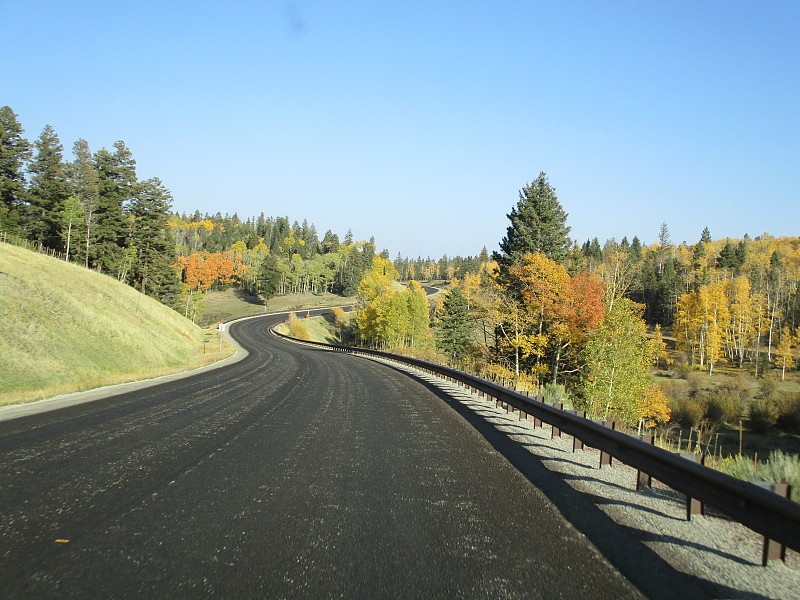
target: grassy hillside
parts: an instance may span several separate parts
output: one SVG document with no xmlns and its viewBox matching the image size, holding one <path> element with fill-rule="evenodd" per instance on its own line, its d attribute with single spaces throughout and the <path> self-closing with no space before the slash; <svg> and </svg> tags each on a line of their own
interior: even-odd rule
<svg viewBox="0 0 800 600">
<path fill-rule="evenodd" d="M 340 305 L 345 306 L 355 303 L 355 298 L 338 296 L 330 293 L 314 294 L 292 294 L 270 298 L 265 307 L 263 301 L 258 297 L 240 288 L 233 288 L 220 291 L 208 291 L 205 296 L 205 308 L 200 319 L 201 324 L 210 325 L 239 318 L 273 312 L 296 311 Z"/>
<path fill-rule="evenodd" d="M 43 398 L 62 393 L 176 372 L 220 359 L 217 331 L 205 331 L 169 308 L 110 277 L 11 245 L 0 243 L 0 321 L 2 328 L 0 339 L 0 405 Z M 232 349 L 225 347 L 222 355 L 230 354 Z"/>
</svg>

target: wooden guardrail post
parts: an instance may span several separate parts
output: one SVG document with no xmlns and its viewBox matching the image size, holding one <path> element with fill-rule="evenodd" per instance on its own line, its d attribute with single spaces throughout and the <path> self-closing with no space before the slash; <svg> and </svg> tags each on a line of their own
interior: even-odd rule
<svg viewBox="0 0 800 600">
<path fill-rule="evenodd" d="M 652 479 L 651 475 L 640 470 L 637 473 L 636 488 L 637 492 L 641 487 L 651 487 L 652 483 Z M 654 436 L 651 434 L 644 434 L 642 435 L 632 435 L 633 438 L 638 439 L 642 442 L 650 445 L 654 445 Z"/>
<path fill-rule="evenodd" d="M 765 536 L 763 544 L 762 561 L 762 566 L 767 566 L 768 562 L 772 560 L 780 560 L 785 562 L 786 549 L 784 545 L 772 540 Z M 786 483 L 775 483 L 763 481 L 752 481 L 752 483 L 757 486 L 772 492 L 784 498 L 790 498 L 791 490 L 791 485 Z"/>
<path fill-rule="evenodd" d="M 538 428 L 542 428 L 543 426 L 542 420 L 536 416 L 534 416 L 534 429 Z M 542 396 L 536 396 L 533 401 L 544 403 L 544 397 Z"/>
<path fill-rule="evenodd" d="M 584 449 L 584 443 L 577 436 L 573 436 L 573 452 Z M 572 414 L 580 418 L 585 418 L 585 411 L 579 410 L 565 410 L 566 413 Z"/>
<path fill-rule="evenodd" d="M 527 420 L 527 413 L 525 412 L 520 408 L 519 410 L 518 408 L 518 420 Z M 526 391 L 524 392 L 519 392 L 520 394 L 524 393 L 526 397 L 529 397 L 529 393 Z"/>
<path fill-rule="evenodd" d="M 604 451 L 600 452 L 599 468 L 612 465 L 613 457 L 608 453 Z M 616 421 L 612 420 L 594 419 L 593 422 L 604 427 L 614 430 L 616 429 Z"/>
<path fill-rule="evenodd" d="M 691 497 L 687 495 L 686 500 L 686 511 L 687 521 L 691 520 L 692 515 L 697 515 L 704 516 L 704 503 L 697 499 Z M 705 455 L 698 453 L 680 453 L 680 456 L 685 459 L 704 465 L 705 459 Z"/>
<path fill-rule="evenodd" d="M 551 429 L 551 439 L 557 437 L 561 437 L 561 429 L 552 424 Z M 552 404 L 553 407 L 559 410 L 563 410 L 563 403 L 559 402 L 555 402 L 557 403 Z"/>
</svg>

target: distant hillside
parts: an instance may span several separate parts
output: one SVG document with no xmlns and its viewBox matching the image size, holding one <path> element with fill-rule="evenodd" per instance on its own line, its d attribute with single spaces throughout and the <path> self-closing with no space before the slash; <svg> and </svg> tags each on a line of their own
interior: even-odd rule
<svg viewBox="0 0 800 600">
<path fill-rule="evenodd" d="M 217 338 L 207 341 L 208 355 L 204 355 L 204 337 L 210 337 L 202 329 L 169 308 L 110 277 L 11 245 L 0 243 L 0 405 L 43 398 L 58 394 L 175 372 L 220 358 L 209 353 L 219 350 Z"/>
</svg>

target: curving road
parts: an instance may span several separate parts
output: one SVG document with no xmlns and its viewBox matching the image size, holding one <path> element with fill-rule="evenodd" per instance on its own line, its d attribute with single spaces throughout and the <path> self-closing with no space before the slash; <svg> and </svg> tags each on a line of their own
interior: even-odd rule
<svg viewBox="0 0 800 600">
<path fill-rule="evenodd" d="M 240 597 L 566 597 L 621 598 L 642 596 L 561 514 L 547 498 L 430 386 L 378 362 L 287 343 L 266 332 L 273 316 L 234 323 L 229 332 L 251 353 L 242 362 L 194 377 L 98 401 L 0 423 L 0 598 Z"/>
</svg>

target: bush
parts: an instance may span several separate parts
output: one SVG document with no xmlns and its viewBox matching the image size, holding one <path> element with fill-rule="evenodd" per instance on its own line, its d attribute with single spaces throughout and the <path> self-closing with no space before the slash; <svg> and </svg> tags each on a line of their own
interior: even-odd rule
<svg viewBox="0 0 800 600">
<path fill-rule="evenodd" d="M 687 375 L 687 381 L 689 385 L 690 393 L 694 395 L 698 394 L 701 390 L 705 380 L 705 376 L 695 372 L 694 372 Z"/>
<path fill-rule="evenodd" d="M 752 430 L 758 433 L 768 433 L 776 423 L 778 415 L 777 407 L 774 402 L 770 402 L 765 400 L 760 400 L 751 403 L 749 413 L 749 425 Z"/>
<path fill-rule="evenodd" d="M 783 392 L 774 394 L 774 403 L 777 413 L 776 424 L 781 430 L 792 432 L 800 432 L 800 394 Z"/>
<path fill-rule="evenodd" d="M 784 453 L 780 451 L 773 451 L 765 463 L 756 463 L 749 457 L 739 455 L 724 459 L 717 464 L 718 469 L 732 476 L 745 481 L 768 481 L 774 483 L 789 483 L 792 488 L 791 498 L 796 501 L 800 498 L 800 457 Z"/>
<path fill-rule="evenodd" d="M 759 387 L 762 395 L 766 400 L 773 400 L 778 392 L 779 384 L 778 378 L 773 377 L 766 377 L 761 380 Z"/>
<path fill-rule="evenodd" d="M 665 380 L 659 381 L 659 385 L 666 396 L 671 400 L 676 400 L 684 396 L 684 386 L 681 382 L 673 380 Z"/>
<path fill-rule="evenodd" d="M 758 475 L 760 479 L 776 483 L 787 483 L 791 485 L 792 491 L 791 498 L 797 501 L 800 494 L 800 457 L 797 455 L 786 454 L 780 451 L 772 451 L 768 460 L 765 464 L 761 465 L 758 471 Z"/>
<path fill-rule="evenodd" d="M 680 398 L 670 403 L 671 417 L 672 422 L 676 423 L 685 428 L 697 428 L 703 418 L 705 410 L 703 404 L 692 398 Z"/>
<path fill-rule="evenodd" d="M 681 378 L 687 379 L 693 368 L 684 360 L 682 360 L 676 364 L 673 369 L 676 375 Z"/>
<path fill-rule="evenodd" d="M 728 388 L 719 388 L 706 394 L 703 399 L 704 409 L 704 417 L 709 421 L 715 424 L 720 425 L 726 423 L 738 423 L 742 415 L 744 404 L 737 392 Z"/>
<path fill-rule="evenodd" d="M 757 468 L 753 460 L 749 457 L 740 455 L 736 455 L 723 459 L 717 465 L 719 470 L 732 476 L 745 481 L 752 481 L 758 479 L 757 472 Z"/>
<path fill-rule="evenodd" d="M 736 393 L 739 398 L 744 401 L 750 401 L 753 397 L 752 377 L 746 373 L 741 371 L 734 377 L 733 376 L 731 383 L 726 386 L 727 388 Z"/>
<path fill-rule="evenodd" d="M 290 313 L 288 323 L 290 336 L 302 340 L 310 340 L 310 335 L 304 323 L 298 319 L 295 313 Z"/>
</svg>

